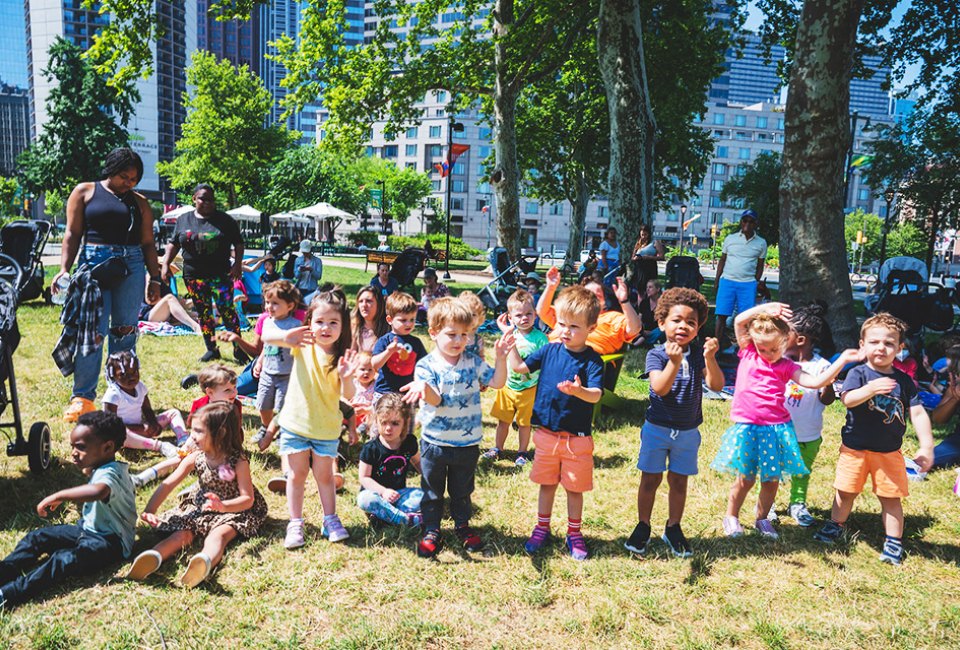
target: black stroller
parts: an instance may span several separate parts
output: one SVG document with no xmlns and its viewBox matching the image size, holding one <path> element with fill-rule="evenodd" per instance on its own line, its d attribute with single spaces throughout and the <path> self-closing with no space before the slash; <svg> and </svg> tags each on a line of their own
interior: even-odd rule
<svg viewBox="0 0 960 650">
<path fill-rule="evenodd" d="M 44 271 L 42 263 L 42 253 L 52 227 L 48 221 L 26 220 L 16 220 L 0 228 L 0 252 L 15 260 L 22 272 L 17 287 L 18 303 L 35 299 L 42 296 L 49 304 L 51 297 L 50 289 L 44 287 Z"/>
<path fill-rule="evenodd" d="M 488 258 L 494 276 L 493 280 L 480 290 L 478 294 L 485 306 L 495 314 L 503 313 L 506 309 L 506 303 L 509 296 L 518 288 L 518 279 L 516 271 L 523 275 L 535 270 L 538 259 L 537 257 L 522 257 L 510 264 L 507 248 L 499 247 L 489 249 Z"/>
<path fill-rule="evenodd" d="M 427 258 L 427 254 L 425 250 L 421 248 L 410 247 L 400 252 L 391 266 L 390 274 L 390 278 L 395 280 L 401 288 L 413 286 L 415 280 L 425 267 Z"/>
<path fill-rule="evenodd" d="M 907 323 L 909 336 L 917 334 L 924 328 L 936 331 L 945 331 L 953 325 L 953 306 L 947 290 L 937 283 L 929 282 L 929 272 L 924 262 L 916 258 L 905 256 L 900 256 L 887 259 L 882 266 L 878 275 L 879 290 L 874 299 L 864 302 L 867 308 L 871 313 L 887 312 Z"/>
<path fill-rule="evenodd" d="M 0 254 L 0 417 L 4 414 L 8 405 L 13 407 L 13 421 L 0 421 L 0 427 L 8 439 L 7 456 L 28 456 L 30 470 L 36 473 L 40 473 L 49 467 L 51 459 L 51 430 L 46 422 L 35 422 L 30 428 L 27 439 L 23 434 L 23 428 L 13 363 L 13 355 L 20 341 L 20 335 L 16 318 L 16 312 L 19 301 L 17 287 L 25 286 L 24 274 L 16 260 L 6 254 Z M 15 437 L 11 438 L 7 430 L 13 428 Z"/>
<path fill-rule="evenodd" d="M 671 258 L 667 263 L 665 271 L 667 288 L 680 287 L 693 289 L 699 291 L 703 282 L 703 278 L 700 272 L 699 260 L 691 256 L 680 256 L 678 255 Z"/>
</svg>

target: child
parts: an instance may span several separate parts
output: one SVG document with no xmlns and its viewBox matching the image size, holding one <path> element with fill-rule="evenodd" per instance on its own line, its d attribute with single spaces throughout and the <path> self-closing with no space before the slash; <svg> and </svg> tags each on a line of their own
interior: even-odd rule
<svg viewBox="0 0 960 650">
<path fill-rule="evenodd" d="M 471 498 L 482 435 L 481 386 L 499 388 L 504 385 L 507 373 L 506 358 L 508 350 L 513 344 L 513 334 L 507 334 L 498 341 L 496 347 L 496 366 L 492 369 L 481 357 L 465 352 L 470 331 L 475 322 L 475 317 L 462 301 L 448 297 L 436 300 L 428 315 L 430 336 L 436 344 L 435 350 L 418 362 L 416 368 L 416 384 L 409 386 L 408 401 L 421 400 L 421 460 L 423 497 L 421 504 L 424 534 L 418 546 L 418 556 L 426 558 L 436 557 L 442 547 L 440 529 L 444 491 L 450 492 L 450 515 L 454 521 L 456 535 L 465 549 L 473 553 L 483 548 L 483 541 L 468 524 L 472 513 Z"/>
<path fill-rule="evenodd" d="M 901 498 L 908 495 L 907 475 L 901 449 L 908 411 L 921 446 L 914 459 L 923 472 L 929 470 L 933 456 L 933 442 L 930 420 L 919 400 L 915 384 L 906 374 L 894 367 L 893 362 L 904 341 L 907 324 L 887 313 L 879 313 L 865 320 L 861 328 L 860 347 L 865 363 L 850 370 L 843 384 L 840 396 L 848 410 L 846 422 L 841 432 L 842 442 L 836 470 L 836 493 L 830 520 L 815 535 L 816 540 L 831 544 L 841 537 L 855 499 L 862 490 L 869 475 L 880 504 L 882 519 L 886 535 L 880 560 L 898 566 L 903 560 L 902 536 L 904 523 Z"/>
<path fill-rule="evenodd" d="M 175 458 L 177 454 L 176 446 L 171 443 L 154 439 L 162 428 L 169 425 L 175 433 L 178 444 L 187 438 L 186 428 L 178 410 L 172 409 L 157 416 L 151 406 L 146 385 L 140 380 L 139 358 L 131 351 L 110 354 L 105 365 L 105 373 L 107 388 L 102 398 L 104 411 L 118 415 L 127 427 L 127 435 L 123 446 L 127 448 L 144 449 L 158 452 L 168 458 Z"/>
<path fill-rule="evenodd" d="M 743 530 L 738 518 L 744 499 L 760 475 L 761 486 L 756 513 L 756 530 L 766 538 L 777 540 L 779 536 L 768 516 L 782 477 L 809 473 L 803 462 L 789 413 L 784 406 L 786 384 L 789 379 L 806 388 L 820 389 L 832 381 L 847 363 L 858 360 L 861 354 L 856 350 L 847 350 L 823 372 L 817 375 L 810 375 L 794 362 L 782 357 L 791 331 L 786 321 L 793 315 L 786 304 L 772 302 L 754 307 L 739 314 L 735 321 L 735 332 L 740 350 L 734 396 L 730 416 L 734 424 L 722 436 L 720 449 L 711 466 L 716 470 L 737 475 L 730 492 L 722 529 L 729 538 L 742 536 Z"/>
<path fill-rule="evenodd" d="M 350 403 L 355 413 L 357 432 L 366 433 L 372 430 L 371 424 L 376 424 L 369 418 L 374 399 L 374 390 L 377 373 L 373 370 L 372 357 L 368 352 L 358 352 L 355 357 L 356 369 L 354 381 L 355 385 L 355 394 Z"/>
<path fill-rule="evenodd" d="M 458 295 L 458 299 L 469 309 L 474 316 L 474 320 L 470 331 L 468 344 L 465 351 L 475 354 L 482 359 L 484 358 L 484 346 L 482 338 L 477 333 L 479 329 L 486 321 L 486 307 L 477 295 L 473 292 L 465 291 Z"/>
<path fill-rule="evenodd" d="M 289 518 L 284 543 L 286 549 L 295 549 L 304 546 L 303 523 L 303 503 L 306 478 L 311 469 L 315 478 L 324 514 L 322 533 L 332 542 L 342 541 L 350 537 L 336 513 L 335 461 L 337 457 L 342 421 L 340 406 L 341 390 L 347 401 L 354 396 L 353 376 L 355 369 L 354 354 L 350 349 L 349 313 L 346 298 L 340 289 L 316 292 L 308 308 L 306 318 L 307 325 L 284 331 L 264 332 L 264 343 L 291 348 L 294 362 L 284 406 L 278 417 L 280 432 L 280 454 L 287 457 L 288 470 L 286 492 Z"/>
<path fill-rule="evenodd" d="M 391 330 L 377 340 L 372 353 L 372 364 L 378 374 L 374 389 L 376 397 L 388 393 L 397 393 L 413 380 L 416 363 L 427 355 L 426 350 L 419 338 L 411 334 L 416 324 L 417 303 L 410 295 L 402 292 L 394 292 L 386 300 L 386 318 Z"/>
<path fill-rule="evenodd" d="M 592 489 L 593 445 L 591 434 L 593 406 L 602 397 L 603 364 L 599 354 L 586 344 L 587 336 L 595 329 L 601 306 L 595 294 L 581 285 L 563 290 L 555 303 L 556 327 L 560 342 L 547 344 L 522 360 L 514 349 L 510 354 L 510 364 L 513 371 L 524 373 L 540 370 L 532 418 L 534 443 L 536 448 L 530 479 L 540 485 L 537 524 L 523 548 L 531 554 L 542 548 L 550 536 L 550 520 L 557 487 L 561 483 L 568 495 L 568 527 L 566 545 L 573 559 L 586 560 L 589 554 L 581 531 L 583 494 Z"/>
<path fill-rule="evenodd" d="M 421 292 L 420 308 L 418 314 L 418 320 L 422 322 L 426 322 L 426 314 L 431 304 L 438 298 L 449 296 L 449 289 L 445 284 L 438 282 L 438 278 L 436 270 L 431 267 L 427 267 L 423 272 L 424 287 Z"/>
<path fill-rule="evenodd" d="M 511 424 L 516 420 L 519 436 L 518 454 L 514 463 L 521 468 L 530 462 L 528 451 L 533 405 L 539 373 L 535 372 L 527 375 L 511 372 L 504 387 L 496 392 L 491 414 L 498 422 L 494 447 L 487 451 L 483 458 L 495 461 L 503 450 Z M 518 353 L 522 360 L 538 349 L 548 344 L 547 336 L 535 327 L 536 317 L 533 295 L 522 289 L 517 289 L 507 301 L 507 311 L 497 319 L 498 326 L 505 333 L 510 330 L 511 322 L 514 329 Z"/>
<path fill-rule="evenodd" d="M 61 490 L 43 499 L 37 507 L 38 516 L 46 518 L 67 501 L 83 504 L 80 523 L 73 525 L 57 525 L 34 530 L 26 535 L 0 564 L 0 609 L 14 607 L 39 596 L 68 577 L 94 573 L 130 555 L 133 547 L 137 514 L 135 499 L 126 464 L 115 460 L 116 453 L 123 446 L 126 430 L 122 420 L 114 414 L 95 411 L 80 416 L 70 435 L 72 461 L 85 474 L 90 475 L 89 482 L 82 486 Z"/>
<path fill-rule="evenodd" d="M 142 580 L 159 569 L 162 563 L 188 547 L 197 536 L 204 536 L 203 551 L 192 556 L 179 582 L 191 589 L 204 581 L 222 558 L 226 546 L 239 535 L 246 537 L 255 535 L 268 514 L 265 500 L 252 484 L 249 462 L 243 450 L 243 432 L 232 405 L 225 402 L 215 402 L 201 408 L 192 418 L 191 435 L 195 448 L 157 489 L 147 504 L 141 517 L 147 524 L 170 535 L 153 548 L 138 555 L 125 576 L 129 579 Z M 167 497 L 194 470 L 198 477 L 198 489 L 193 491 L 188 501 L 158 517 L 155 513 Z"/>
<path fill-rule="evenodd" d="M 724 378 L 716 359 L 718 341 L 708 337 L 702 347 L 696 342 L 697 333 L 706 322 L 708 311 L 707 301 L 699 292 L 686 288 L 671 288 L 659 298 L 654 314 L 658 327 L 666 336 L 666 344 L 661 348 L 650 349 L 646 357 L 646 370 L 649 375 L 649 404 L 642 429 L 637 466 L 641 473 L 637 499 L 638 509 L 638 523 L 624 547 L 640 555 L 645 554 L 651 531 L 650 521 L 656 493 L 667 467 L 668 458 L 669 513 L 662 539 L 676 557 L 690 557 L 692 549 L 680 526 L 686 500 L 688 477 L 698 474 L 698 454 L 701 438 L 698 427 L 703 423 L 702 406 L 704 377 L 710 390 L 719 391 L 723 388 Z"/>
<path fill-rule="evenodd" d="M 257 393 L 257 408 L 260 412 L 262 425 L 253 439 L 263 452 L 271 443 L 273 438 L 267 436 L 267 428 L 275 413 L 282 408 L 294 359 L 287 349 L 274 345 L 264 345 L 261 355 L 261 365 Z M 268 332 L 278 335 L 283 332 L 303 325 L 303 321 L 295 317 L 294 313 L 301 301 L 300 293 L 291 281 L 281 280 L 264 287 L 264 307 L 269 316 L 264 322 L 261 338 Z"/>
<path fill-rule="evenodd" d="M 787 384 L 785 404 L 793 423 L 802 459 L 806 468 L 810 473 L 822 442 L 823 414 L 825 407 L 835 401 L 836 397 L 832 382 L 818 391 L 809 390 L 791 381 Z M 812 304 L 796 310 L 790 320 L 791 333 L 785 356 L 798 363 L 803 371 L 811 375 L 821 374 L 831 364 L 814 351 L 819 344 L 829 342 L 829 328 L 825 320 L 825 309 L 822 305 Z M 789 515 L 802 527 L 810 527 L 816 522 L 806 506 L 809 474 L 791 476 Z"/>
<path fill-rule="evenodd" d="M 358 469 L 361 490 L 357 496 L 357 505 L 369 516 L 391 524 L 413 527 L 422 524 L 420 510 L 423 493 L 422 489 L 406 487 L 406 477 L 411 466 L 420 471 L 420 456 L 416 438 L 409 433 L 410 408 L 398 394 L 387 394 L 379 400 L 373 410 L 378 435 L 366 443 L 361 451 Z"/>
</svg>

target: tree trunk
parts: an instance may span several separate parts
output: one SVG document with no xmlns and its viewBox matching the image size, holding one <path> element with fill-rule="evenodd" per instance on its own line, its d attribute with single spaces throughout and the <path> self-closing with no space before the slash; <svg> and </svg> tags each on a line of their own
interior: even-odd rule
<svg viewBox="0 0 960 650">
<path fill-rule="evenodd" d="M 933 205 L 930 212 L 927 249 L 925 262 L 931 274 L 933 270 L 933 261 L 937 237 L 940 229 L 941 213 L 941 208 L 938 200 Z"/>
<path fill-rule="evenodd" d="M 585 172 L 580 168 L 573 183 L 573 191 L 571 197 L 572 212 L 569 224 L 569 233 L 566 256 L 563 263 L 564 268 L 568 266 L 572 271 L 575 267 L 575 262 L 579 257 L 579 253 L 582 245 L 587 209 L 590 196 Z"/>
<path fill-rule="evenodd" d="M 496 166 L 500 177 L 494 184 L 497 212 L 497 232 L 500 245 L 505 247 L 511 260 L 520 259 L 521 241 L 519 206 L 519 184 L 520 174 L 517 151 L 516 130 L 516 106 L 519 90 L 511 86 L 510 57 L 504 36 L 514 21 L 514 0 L 496 0 L 495 9 L 497 20 L 494 26 L 495 36 L 499 36 L 495 46 L 495 81 L 493 103 L 493 131 Z"/>
<path fill-rule="evenodd" d="M 843 203 L 843 182 L 844 160 L 850 141 L 848 113 L 854 44 L 865 0 L 807 0 L 804 4 L 798 29 L 794 62 L 789 85 L 785 121 L 785 137 L 780 193 L 781 220 L 780 229 L 780 299 L 789 304 L 799 304 L 821 298 L 829 305 L 827 317 L 838 346 L 854 346 L 859 339 L 845 254 Z"/>
<path fill-rule="evenodd" d="M 600 6 L 597 42 L 599 66 L 605 89 L 610 120 L 610 150 L 609 195 L 610 225 L 617 228 L 621 245 L 631 246 L 637 240 L 640 223 L 652 223 L 653 201 L 655 122 L 647 86 L 639 6 L 639 0 L 601 0 Z"/>
</svg>

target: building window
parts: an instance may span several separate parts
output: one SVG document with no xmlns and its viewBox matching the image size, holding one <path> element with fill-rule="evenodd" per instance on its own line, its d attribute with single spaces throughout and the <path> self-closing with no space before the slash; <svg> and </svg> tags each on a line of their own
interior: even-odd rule
<svg viewBox="0 0 960 650">
<path fill-rule="evenodd" d="M 442 155 L 442 146 L 438 144 L 429 145 L 429 151 L 430 155 L 434 157 L 438 157 Z"/>
<path fill-rule="evenodd" d="M 539 214 L 539 204 L 532 202 L 527 202 L 525 206 L 525 214 Z"/>
<path fill-rule="evenodd" d="M 735 126 L 740 127 L 746 127 L 746 115 L 735 115 Z"/>
<path fill-rule="evenodd" d="M 441 184 L 439 180 L 432 180 L 431 183 L 432 187 L 432 191 L 437 192 L 441 191 L 440 190 L 440 186 Z"/>
<path fill-rule="evenodd" d="M 713 117 L 714 117 L 713 122 L 714 125 L 725 125 L 725 115 L 721 113 L 715 113 Z"/>
<path fill-rule="evenodd" d="M 552 204 L 550 207 L 550 215 L 559 216 L 564 215 L 563 204 Z"/>
<path fill-rule="evenodd" d="M 475 205 L 475 209 L 478 211 L 482 211 L 485 206 L 486 208 L 487 204 L 487 203 L 485 199 L 476 199 Z"/>
<path fill-rule="evenodd" d="M 452 173 L 456 175 L 463 175 L 465 172 L 465 167 L 463 163 L 457 161 L 453 167 Z"/>
<path fill-rule="evenodd" d="M 720 191 L 723 189 L 724 181 L 719 179 L 712 181 L 711 186 L 712 191 Z"/>
<path fill-rule="evenodd" d="M 764 116 L 758 116 L 756 119 L 756 124 L 757 128 L 766 129 L 768 126 L 768 118 Z"/>
<path fill-rule="evenodd" d="M 458 193 L 463 193 L 466 191 L 465 186 L 465 181 L 461 180 L 454 180 L 452 186 L 452 191 Z"/>
<path fill-rule="evenodd" d="M 742 160 L 750 160 L 750 153 L 751 153 L 749 148 L 739 148 L 738 157 Z"/>
<path fill-rule="evenodd" d="M 367 146 L 365 150 L 365 152 L 366 156 L 371 157 L 375 155 L 376 151 L 374 147 L 372 146 Z"/>
<path fill-rule="evenodd" d="M 702 206 L 703 201 L 702 200 L 702 196 L 700 195 L 695 195 L 691 198 L 690 202 L 692 206 Z"/>
<path fill-rule="evenodd" d="M 715 163 L 713 166 L 713 173 L 716 175 L 727 175 L 727 165 L 723 163 Z"/>
<path fill-rule="evenodd" d="M 487 127 L 478 127 L 478 138 L 483 141 L 490 141 L 492 138 L 492 132 L 491 128 Z"/>
<path fill-rule="evenodd" d="M 429 131 L 429 137 L 433 138 L 437 138 L 441 137 L 441 126 L 438 125 L 434 126 L 430 126 Z"/>
<path fill-rule="evenodd" d="M 418 127 L 411 127 L 406 130 L 406 139 L 414 139 L 418 137 Z"/>
<path fill-rule="evenodd" d="M 479 153 L 480 157 L 484 159 L 490 156 L 492 148 L 489 146 L 481 145 L 479 148 Z"/>
<path fill-rule="evenodd" d="M 451 210 L 457 210 L 459 211 L 463 209 L 463 198 L 451 198 Z"/>
<path fill-rule="evenodd" d="M 717 208 L 722 207 L 721 199 L 717 196 L 711 196 L 710 201 L 710 207 L 713 208 Z"/>
<path fill-rule="evenodd" d="M 745 132 L 738 131 L 737 133 L 736 131 L 735 138 L 738 140 L 750 140 L 750 134 Z"/>
<path fill-rule="evenodd" d="M 383 147 L 383 158 L 396 158 L 398 154 L 398 145 L 387 145 Z"/>
<path fill-rule="evenodd" d="M 736 168 L 736 175 L 737 177 L 741 177 L 745 175 L 747 169 L 747 165 L 745 164 L 739 164 Z"/>
<path fill-rule="evenodd" d="M 436 91 L 435 93 L 436 101 L 441 102 L 445 102 L 446 100 L 446 92 L 444 91 Z"/>
<path fill-rule="evenodd" d="M 870 193 L 869 189 L 865 188 L 858 189 L 858 200 L 863 201 L 868 201 L 870 198 Z"/>
<path fill-rule="evenodd" d="M 777 125 L 778 130 L 783 130 L 784 128 L 784 120 L 783 118 L 779 118 L 778 121 L 778 127 Z"/>
<path fill-rule="evenodd" d="M 598 219 L 607 220 L 609 211 L 608 206 L 600 205 L 602 206 L 598 206 L 598 210 L 597 215 Z"/>
<path fill-rule="evenodd" d="M 405 166 L 407 170 L 408 169 L 416 171 L 417 169 L 417 163 L 413 162 L 407 162 Z"/>
<path fill-rule="evenodd" d="M 405 154 L 408 156 L 416 156 L 418 148 L 416 144 L 409 144 L 405 146 Z"/>
<path fill-rule="evenodd" d="M 724 146 L 718 146 L 716 156 L 719 158 L 724 158 L 728 157 L 728 147 Z"/>
</svg>

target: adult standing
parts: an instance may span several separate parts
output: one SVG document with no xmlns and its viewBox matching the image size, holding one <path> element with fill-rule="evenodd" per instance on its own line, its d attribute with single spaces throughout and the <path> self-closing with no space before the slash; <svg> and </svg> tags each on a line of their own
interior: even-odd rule
<svg viewBox="0 0 960 650">
<path fill-rule="evenodd" d="M 604 283 L 610 285 L 613 283 L 613 277 L 619 269 L 620 265 L 621 251 L 621 247 L 617 240 L 617 231 L 615 227 L 610 227 L 606 230 L 604 238 L 599 247 L 600 260 L 597 268 L 604 273 Z"/>
<path fill-rule="evenodd" d="M 215 335 L 216 322 L 213 313 L 214 303 L 224 328 L 240 336 L 240 325 L 233 301 L 233 282 L 241 277 L 244 248 L 239 228 L 231 216 L 217 209 L 214 190 L 209 185 L 200 184 L 193 191 L 194 211 L 179 216 L 171 241 L 167 244 L 161 272 L 165 281 L 169 281 L 171 274 L 170 266 L 177 254 L 182 251 L 183 259 L 183 276 L 188 298 L 193 299 L 206 349 L 200 361 L 205 363 L 220 358 Z M 247 356 L 234 341 L 234 358 L 241 363 L 247 363 Z"/>
<path fill-rule="evenodd" d="M 758 222 L 756 213 L 751 208 L 742 212 L 740 223 L 740 231 L 725 237 L 716 274 L 717 280 L 715 337 L 722 342 L 727 317 L 735 313 L 740 313 L 755 306 L 757 291 L 757 285 L 763 273 L 768 243 L 756 233 Z"/>
<path fill-rule="evenodd" d="M 665 260 L 665 250 L 662 242 L 654 240 L 650 224 L 641 224 L 638 239 L 635 245 L 631 261 L 633 266 L 632 286 L 639 294 L 644 291 L 649 281 L 659 279 L 658 262 Z"/>
<path fill-rule="evenodd" d="M 109 337 L 109 353 L 136 349 L 138 312 L 144 299 L 145 269 L 149 271 L 151 280 L 146 291 L 148 301 L 155 302 L 159 297 L 160 270 L 155 248 L 152 210 L 144 197 L 133 191 L 143 176 L 143 163 L 138 154 L 128 148 L 118 148 L 109 153 L 104 162 L 101 181 L 79 183 L 69 195 L 66 211 L 67 224 L 62 246 L 60 269 L 53 279 L 53 290 L 58 290 L 58 281 L 68 276 L 79 251 L 81 264 L 91 268 L 114 259 L 105 267 L 113 280 L 99 283 L 103 309 L 97 327 L 97 336 L 92 346 L 78 346 L 73 360 L 74 381 L 71 401 L 65 412 L 64 419 L 71 422 L 84 413 L 95 410 L 94 400 L 100 375 L 104 339 Z M 117 268 L 108 269 L 111 263 Z"/>
<path fill-rule="evenodd" d="M 306 304 L 309 304 L 313 294 L 317 291 L 323 273 L 322 261 L 312 254 L 312 242 L 308 240 L 302 240 L 299 245 L 300 256 L 296 260 L 294 264 L 294 274 L 295 284 Z"/>
</svg>

